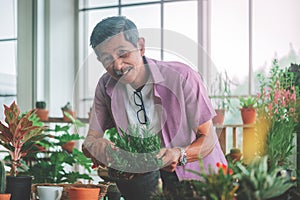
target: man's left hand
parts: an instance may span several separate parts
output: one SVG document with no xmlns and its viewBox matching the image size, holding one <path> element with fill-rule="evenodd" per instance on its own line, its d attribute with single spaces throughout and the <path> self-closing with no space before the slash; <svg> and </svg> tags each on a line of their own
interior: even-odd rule
<svg viewBox="0 0 300 200">
<path fill-rule="evenodd" d="M 162 169 L 170 172 L 174 172 L 178 163 L 179 159 L 181 155 L 180 149 L 178 148 L 162 148 L 158 154 L 157 153 L 157 158 L 160 159 L 162 159 L 164 167 Z"/>
</svg>

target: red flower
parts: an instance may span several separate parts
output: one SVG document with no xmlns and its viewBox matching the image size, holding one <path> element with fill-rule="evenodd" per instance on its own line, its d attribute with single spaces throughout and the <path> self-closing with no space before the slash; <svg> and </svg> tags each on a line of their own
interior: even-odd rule
<svg viewBox="0 0 300 200">
<path fill-rule="evenodd" d="M 218 172 L 222 171 L 224 175 L 227 175 L 227 172 L 230 176 L 231 175 L 233 174 L 233 170 L 228 168 L 227 165 L 223 164 L 224 163 L 217 162 L 216 165 L 219 169 L 218 171 L 220 171 Z"/>
</svg>

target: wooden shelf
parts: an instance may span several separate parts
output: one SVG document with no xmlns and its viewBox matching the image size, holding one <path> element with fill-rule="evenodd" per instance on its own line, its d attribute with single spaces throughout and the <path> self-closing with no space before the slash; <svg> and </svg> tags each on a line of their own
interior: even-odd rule
<svg viewBox="0 0 300 200">
<path fill-rule="evenodd" d="M 49 116 L 48 121 L 43 121 L 41 122 L 48 123 L 71 123 L 69 122 L 64 121 L 62 117 L 50 117 Z M 84 123 L 89 123 L 89 122 L 88 118 L 76 118 L 79 120 Z"/>
<path fill-rule="evenodd" d="M 221 125 L 214 125 L 214 127 L 219 128 L 235 128 L 239 127 L 248 128 L 252 128 L 256 125 L 254 124 L 225 124 Z"/>
</svg>

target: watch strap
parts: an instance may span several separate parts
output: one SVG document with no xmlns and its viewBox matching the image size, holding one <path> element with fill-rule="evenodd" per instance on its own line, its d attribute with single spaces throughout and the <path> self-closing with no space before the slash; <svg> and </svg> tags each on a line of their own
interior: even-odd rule
<svg viewBox="0 0 300 200">
<path fill-rule="evenodd" d="M 184 149 L 185 148 L 179 147 L 178 148 L 180 151 L 180 156 L 178 161 L 178 165 L 181 166 L 182 166 L 186 165 L 187 161 L 187 155 Z"/>
</svg>

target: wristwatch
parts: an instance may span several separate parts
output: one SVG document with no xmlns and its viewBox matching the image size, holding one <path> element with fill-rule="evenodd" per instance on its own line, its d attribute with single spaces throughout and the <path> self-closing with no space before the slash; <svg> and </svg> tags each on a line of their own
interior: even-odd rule
<svg viewBox="0 0 300 200">
<path fill-rule="evenodd" d="M 178 164 L 178 166 L 182 166 L 186 165 L 187 161 L 187 155 L 184 149 L 185 148 L 179 147 L 178 148 L 180 151 L 180 156 L 178 162 L 177 166 Z"/>
</svg>

